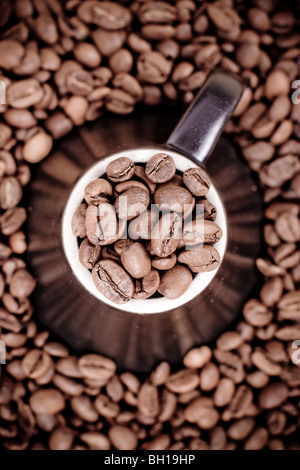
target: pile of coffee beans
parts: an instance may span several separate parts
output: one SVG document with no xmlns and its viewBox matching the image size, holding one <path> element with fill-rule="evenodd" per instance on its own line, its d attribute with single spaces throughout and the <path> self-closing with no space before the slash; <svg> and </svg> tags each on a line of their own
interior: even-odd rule
<svg viewBox="0 0 300 470">
<path fill-rule="evenodd" d="M 0 317 L 1 339 L 7 347 L 7 365 L 3 366 L 0 390 L 0 449 L 26 449 L 244 449 L 299 450 L 300 359 L 296 341 L 300 339 L 299 199 L 300 195 L 300 105 L 295 97 L 292 102 L 292 82 L 300 77 L 299 3 L 276 0 L 178 0 L 161 2 L 133 0 L 114 2 L 67 0 L 1 0 L 0 5 L 0 92 L 6 87 L 6 104 L 0 104 L 0 294 L 1 298 Z M 22 255 L 26 250 L 26 236 L 23 228 L 26 218 L 23 190 L 31 178 L 30 165 L 49 155 L 53 141 L 69 132 L 73 127 L 98 118 L 106 110 L 116 113 L 130 113 L 139 101 L 146 106 L 174 102 L 189 103 L 210 72 L 217 65 L 243 78 L 246 86 L 241 100 L 225 130 L 237 144 L 257 179 L 263 194 L 265 213 L 263 232 L 264 242 L 257 266 L 262 279 L 252 299 L 248 300 L 236 323 L 212 344 L 191 350 L 176 370 L 163 361 L 149 376 L 137 376 L 129 372 L 117 372 L 113 361 L 97 355 L 76 355 L 37 324 L 30 298 L 36 282 L 28 271 Z"/>
<path fill-rule="evenodd" d="M 84 202 L 76 210 L 72 219 L 72 232 L 79 240 L 79 259 L 83 266 L 92 271 L 92 276 L 97 289 L 112 301 L 118 304 L 126 303 L 131 299 L 147 299 L 157 292 L 169 299 L 178 298 L 187 290 L 193 279 L 192 273 L 199 273 L 215 270 L 220 264 L 219 252 L 211 245 L 221 240 L 222 230 L 214 221 L 217 212 L 215 207 L 204 196 L 208 193 L 211 183 L 210 178 L 202 168 L 190 168 L 181 175 L 177 174 L 174 159 L 166 153 L 159 153 L 152 156 L 145 166 L 135 165 L 129 157 L 119 157 L 107 165 L 105 176 L 89 183 L 84 190 Z M 196 205 L 195 197 L 202 197 Z"/>
</svg>

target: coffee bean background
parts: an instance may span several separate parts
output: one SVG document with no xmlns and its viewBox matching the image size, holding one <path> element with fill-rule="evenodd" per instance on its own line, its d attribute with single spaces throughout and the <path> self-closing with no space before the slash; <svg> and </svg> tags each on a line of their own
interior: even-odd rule
<svg viewBox="0 0 300 470">
<path fill-rule="evenodd" d="M 291 103 L 291 83 L 300 76 L 300 43 L 298 2 L 282 2 L 274 0 L 219 0 L 210 2 L 187 0 L 163 2 L 123 1 L 118 2 L 37 0 L 1 0 L 0 5 L 0 79 L 6 83 L 6 104 L 0 106 L 0 231 L 0 284 L 1 298 L 0 317 L 1 339 L 7 345 L 7 365 L 2 367 L 0 394 L 0 448 L 11 449 L 240 449 L 299 449 L 300 366 L 292 363 L 292 341 L 300 339 L 299 245 L 300 147 L 300 105 Z M 23 191 L 31 177 L 30 165 L 40 161 L 50 153 L 54 140 L 66 135 L 73 127 L 101 117 L 106 111 L 122 114 L 131 113 L 138 102 L 146 106 L 176 102 L 189 103 L 212 69 L 218 65 L 243 78 L 246 85 L 242 98 L 225 130 L 237 144 L 262 189 L 265 207 L 264 242 L 257 267 L 261 274 L 261 282 L 254 296 L 245 305 L 237 324 L 220 336 L 214 344 L 197 348 L 189 352 L 176 370 L 163 362 L 148 376 L 137 377 L 129 372 L 116 372 L 115 364 L 108 359 L 92 354 L 76 356 L 36 323 L 30 297 L 37 282 L 28 271 L 22 255 L 26 250 L 26 209 L 23 200 Z"/>
</svg>

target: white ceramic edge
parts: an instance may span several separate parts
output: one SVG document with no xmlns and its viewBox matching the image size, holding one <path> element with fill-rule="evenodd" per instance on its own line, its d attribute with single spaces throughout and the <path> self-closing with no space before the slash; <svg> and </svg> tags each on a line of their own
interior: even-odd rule
<svg viewBox="0 0 300 470">
<path fill-rule="evenodd" d="M 98 299 L 112 307 L 132 313 L 147 314 L 161 313 L 179 307 L 188 302 L 201 293 L 210 283 L 220 267 L 213 271 L 197 274 L 193 280 L 190 286 L 184 294 L 177 299 L 171 300 L 164 298 L 142 299 L 144 300 L 132 299 L 123 305 L 115 304 L 105 297 L 102 293 L 98 291 L 93 281 L 91 272 L 81 265 L 78 255 L 78 246 L 76 237 L 72 234 L 71 223 L 72 217 L 76 209 L 82 202 L 85 187 L 89 182 L 102 176 L 105 172 L 106 168 L 109 163 L 117 158 L 126 156 L 130 158 L 136 163 L 146 163 L 155 153 L 167 151 L 163 148 L 155 147 L 154 148 L 149 147 L 145 148 L 139 148 L 119 152 L 106 157 L 98 161 L 87 171 L 83 175 L 75 185 L 70 195 L 63 214 L 62 223 L 62 237 L 65 254 L 73 273 L 85 288 Z M 214 245 L 218 251 L 222 260 L 224 256 L 227 245 L 227 226 L 225 209 L 221 200 L 215 188 L 212 184 L 207 197 L 217 208 L 217 215 L 216 222 L 221 228 L 223 232 L 223 236 L 219 242 Z M 173 157 L 177 169 L 182 172 L 189 168 L 197 166 L 193 161 L 179 153 L 168 149 L 168 153 Z"/>
</svg>

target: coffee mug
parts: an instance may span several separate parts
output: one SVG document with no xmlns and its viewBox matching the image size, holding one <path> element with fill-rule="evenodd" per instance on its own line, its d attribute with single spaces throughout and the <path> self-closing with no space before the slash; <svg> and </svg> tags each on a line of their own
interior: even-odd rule
<svg viewBox="0 0 300 470">
<path fill-rule="evenodd" d="M 116 138 L 107 154 L 95 152 L 95 148 L 105 136 L 99 124 L 97 130 L 93 126 L 85 131 L 89 149 L 87 153 L 97 154 L 96 162 L 88 168 L 89 159 L 84 158 L 86 151 L 78 157 L 80 144 L 66 139 L 48 160 L 40 165 L 37 177 L 33 179 L 29 193 L 32 210 L 28 223 L 29 243 L 29 261 L 39 280 L 35 301 L 38 318 L 55 333 L 62 337 L 75 349 L 100 353 L 113 358 L 120 369 L 147 371 L 162 359 L 173 363 L 179 361 L 186 351 L 193 346 L 211 341 L 234 320 L 255 279 L 254 262 L 260 243 L 259 223 L 261 215 L 259 196 L 248 172 L 236 155 L 231 145 L 223 141 L 213 150 L 228 119 L 232 113 L 242 93 L 242 85 L 237 79 L 222 71 L 216 71 L 208 79 L 166 142 L 158 146 L 156 141 L 151 144 L 126 148 L 128 138 L 126 134 L 122 149 L 118 148 L 119 124 L 117 117 L 113 122 Z M 191 167 L 205 165 L 213 182 L 207 197 L 217 208 L 216 223 L 222 228 L 223 236 L 216 245 L 222 261 L 215 271 L 197 274 L 186 292 L 177 299 L 155 298 L 141 300 L 133 299 L 122 305 L 115 305 L 95 288 L 91 273 L 79 263 L 77 240 L 71 231 L 71 222 L 74 211 L 82 201 L 85 185 L 103 175 L 109 163 L 119 157 L 127 156 L 136 163 L 146 164 L 154 153 L 165 152 L 174 158 L 177 170 L 182 172 Z M 133 131 L 140 132 L 143 119 Z M 127 129 L 130 118 L 126 117 Z"/>
</svg>

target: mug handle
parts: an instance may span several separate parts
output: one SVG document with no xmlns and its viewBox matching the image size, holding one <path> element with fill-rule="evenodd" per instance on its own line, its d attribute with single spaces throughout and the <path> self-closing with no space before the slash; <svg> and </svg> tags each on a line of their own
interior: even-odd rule
<svg viewBox="0 0 300 470">
<path fill-rule="evenodd" d="M 241 82 L 230 74 L 219 69 L 211 74 L 179 122 L 167 141 L 166 144 L 174 149 L 195 159 L 197 162 L 204 163 L 211 153 L 215 146 L 226 123 L 231 115 L 239 100 L 243 90 L 243 86 Z"/>
</svg>

